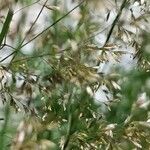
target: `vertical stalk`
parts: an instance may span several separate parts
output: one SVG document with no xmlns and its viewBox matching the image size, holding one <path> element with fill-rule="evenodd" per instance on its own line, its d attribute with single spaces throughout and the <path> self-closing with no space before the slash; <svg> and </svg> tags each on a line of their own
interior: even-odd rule
<svg viewBox="0 0 150 150">
<path fill-rule="evenodd" d="M 0 132 L 0 150 L 5 150 L 5 135 L 7 128 L 9 117 L 10 110 L 8 109 L 10 109 L 8 103 L 5 108 L 5 121 L 3 126 Z"/>
<path fill-rule="evenodd" d="M 107 38 L 105 42 L 104 46 L 107 44 L 111 36 L 115 26 L 119 19 L 122 13 L 122 11 L 126 5 L 126 4 L 128 0 L 123 0 L 122 4 L 118 13 L 114 21 L 113 22 L 108 34 Z"/>
<path fill-rule="evenodd" d="M 68 126 L 66 138 L 63 146 L 62 150 L 66 150 L 68 146 L 70 138 L 71 132 L 72 120 L 72 116 L 71 111 L 68 118 Z"/>
<path fill-rule="evenodd" d="M 10 8 L 9 10 L 5 21 L 1 32 L 0 35 L 0 46 L 1 46 L 4 39 L 8 32 L 10 24 L 12 20 L 13 14 L 13 10 Z"/>
</svg>

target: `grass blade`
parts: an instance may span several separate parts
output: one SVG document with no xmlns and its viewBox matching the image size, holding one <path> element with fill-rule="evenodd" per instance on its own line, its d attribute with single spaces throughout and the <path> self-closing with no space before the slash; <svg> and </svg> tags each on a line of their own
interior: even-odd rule
<svg viewBox="0 0 150 150">
<path fill-rule="evenodd" d="M 5 36 L 7 35 L 9 28 L 13 15 L 13 10 L 11 9 L 9 9 L 6 19 L 3 26 L 2 30 L 0 34 L 0 44 L 1 46 L 4 39 Z"/>
</svg>

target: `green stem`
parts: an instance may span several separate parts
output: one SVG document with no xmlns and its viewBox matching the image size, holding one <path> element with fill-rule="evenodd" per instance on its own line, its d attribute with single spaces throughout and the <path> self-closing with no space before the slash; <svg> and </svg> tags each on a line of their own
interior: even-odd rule
<svg viewBox="0 0 150 150">
<path fill-rule="evenodd" d="M 21 46 L 21 48 L 25 46 L 29 43 L 31 42 L 40 36 L 48 30 L 59 22 L 66 17 L 71 13 L 77 8 L 81 5 L 83 4 L 84 0 L 82 1 L 72 9 L 69 11 L 64 15 L 58 19 L 45 29 L 38 34 L 34 37 L 31 39 L 26 43 Z"/>
<path fill-rule="evenodd" d="M 7 35 L 11 21 L 12 21 L 13 14 L 13 10 L 10 8 L 9 10 L 5 21 L 1 32 L 0 35 L 0 46 L 1 46 L 5 36 Z"/>
<path fill-rule="evenodd" d="M 118 21 L 122 13 L 122 11 L 126 5 L 126 4 L 128 0 L 124 0 L 122 3 L 122 4 L 118 13 L 114 21 L 113 22 L 109 32 L 106 40 L 104 46 L 106 45 L 110 38 L 114 29 L 114 28 Z"/>
<path fill-rule="evenodd" d="M 4 137 L 6 132 L 9 118 L 9 111 L 10 113 L 9 108 L 10 110 L 8 103 L 5 108 L 5 121 L 1 131 L 0 132 L 0 150 L 5 150 L 5 144 L 4 146 L 5 142 L 5 137 Z"/>
<path fill-rule="evenodd" d="M 63 146 L 62 150 L 66 150 L 67 147 L 69 142 L 71 133 L 72 119 L 72 114 L 69 114 L 68 122 L 68 126 L 66 138 Z M 71 112 L 70 111 L 70 113 L 71 113 Z"/>
</svg>

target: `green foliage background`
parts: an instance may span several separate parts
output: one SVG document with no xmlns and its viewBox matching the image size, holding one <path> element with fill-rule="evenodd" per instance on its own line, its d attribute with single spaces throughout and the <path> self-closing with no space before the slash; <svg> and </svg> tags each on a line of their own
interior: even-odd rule
<svg viewBox="0 0 150 150">
<path fill-rule="evenodd" d="M 132 45 L 137 48 L 134 59 L 138 60 L 136 65 L 131 71 L 126 71 L 119 67 L 112 68 L 112 72 L 106 75 L 99 73 L 93 66 L 108 60 L 107 54 L 111 51 L 114 55 L 117 62 L 124 53 L 119 50 L 117 52 L 113 51 L 113 44 L 119 40 L 123 41 L 121 35 L 127 33 L 116 29 L 120 28 L 120 16 L 123 9 L 127 9 L 135 1 L 124 1 L 122 7 L 118 13 L 118 18 L 113 23 L 110 28 L 108 36 L 110 36 L 104 46 L 100 47 L 95 43 L 94 38 L 96 32 L 101 28 L 101 24 L 93 19 L 90 13 L 90 7 L 92 7 L 92 2 L 86 1 L 81 2 L 78 6 L 81 17 L 78 22 L 77 26 L 74 30 L 65 26 L 65 19 L 70 18 L 67 8 L 60 12 L 55 6 L 59 5 L 59 1 L 54 1 L 51 14 L 48 19 L 55 23 L 32 41 L 36 41 L 35 47 L 32 55 L 26 55 L 21 52 L 23 45 L 23 39 L 20 26 L 15 36 L 15 44 L 13 54 L 13 58 L 9 65 L 5 66 L 1 65 L 1 72 L 8 72 L 12 74 L 12 81 L 10 85 L 4 84 L 1 89 L 1 100 L 3 103 L 1 110 L 2 117 L 0 123 L 0 150 L 10 149 L 15 150 L 35 150 L 39 149 L 44 150 L 54 149 L 69 150 L 84 149 L 82 150 L 112 149 L 116 150 L 139 149 L 150 149 L 150 105 L 149 101 L 150 95 L 150 57 L 149 42 L 150 37 L 149 32 L 143 31 L 138 36 L 140 40 L 134 38 L 135 35 L 129 32 L 128 33 L 131 38 L 131 43 L 125 43 L 127 46 Z M 86 89 L 90 88 L 92 93 L 95 93 L 101 84 L 105 84 L 113 95 L 113 100 L 108 103 L 95 103 L 94 97 Z M 13 10 L 11 7 L 12 3 L 16 6 L 16 2 L 9 2 L 3 6 L 9 7 L 8 15 L 6 15 L 5 20 L 1 28 L 0 41 L 2 47 L 8 46 L 5 42 L 5 37 L 9 35 L 9 26 L 12 20 L 11 11 Z M 18 72 L 22 75 L 24 82 L 20 88 L 16 88 L 16 77 Z M 146 93 L 147 101 L 138 101 L 139 93 Z M 32 4 L 31 0 L 19 1 L 24 6 Z M 24 95 L 25 98 L 17 98 L 17 94 Z M 121 88 L 115 88 L 114 82 Z M 143 103 L 147 103 L 145 107 L 141 107 Z M 93 4 L 101 3 L 95 0 Z M 28 33 L 32 35 L 32 30 Z M 120 1 L 117 5 L 121 6 Z M 145 8 L 149 6 L 148 2 Z"/>
</svg>

